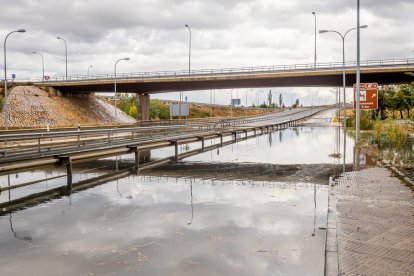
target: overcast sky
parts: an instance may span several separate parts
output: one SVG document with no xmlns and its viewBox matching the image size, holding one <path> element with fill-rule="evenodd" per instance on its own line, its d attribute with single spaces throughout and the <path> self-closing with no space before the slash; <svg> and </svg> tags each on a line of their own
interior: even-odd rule
<svg viewBox="0 0 414 276">
<path fill-rule="evenodd" d="M 0 38 L 4 39 L 9 32 L 19 28 L 26 28 L 28 33 L 11 35 L 7 41 L 8 76 L 14 73 L 19 77 L 41 77 L 41 60 L 39 55 L 32 55 L 33 50 L 44 53 L 46 75 L 60 76 L 65 74 L 64 44 L 57 36 L 65 38 L 68 44 L 68 75 L 86 74 L 88 67 L 92 64 L 91 74 L 113 72 L 114 63 L 118 58 L 131 57 L 130 61 L 118 64 L 118 72 L 133 72 L 171 70 L 184 70 L 188 68 L 188 51 L 189 31 L 183 26 L 188 23 L 192 30 L 192 69 L 312 63 L 314 52 L 314 18 L 311 11 L 317 12 L 317 29 L 333 29 L 343 32 L 356 26 L 356 0 L 145 0 L 58 0 L 0 0 L 1 5 L 0 28 Z M 361 0 L 361 24 L 367 24 L 370 28 L 362 30 L 361 59 L 386 59 L 414 57 L 414 0 Z M 339 36 L 330 33 L 317 35 L 317 62 L 342 61 L 341 42 Z M 285 98 L 307 97 L 301 102 L 310 101 L 311 95 L 321 101 L 329 101 L 333 94 L 328 89 L 306 88 L 276 88 L 271 91 L 287 93 Z M 346 46 L 347 60 L 356 60 L 356 32 L 348 36 Z M 209 93 L 186 92 L 189 101 L 209 101 Z M 216 102 L 229 104 L 231 92 L 221 93 L 216 92 Z M 234 97 L 239 96 L 244 104 L 244 89 L 233 90 Z M 178 93 L 156 96 L 164 98 L 177 98 Z M 255 93 L 250 93 L 248 104 L 255 100 Z M 266 93 L 262 93 L 262 103 Z"/>
</svg>

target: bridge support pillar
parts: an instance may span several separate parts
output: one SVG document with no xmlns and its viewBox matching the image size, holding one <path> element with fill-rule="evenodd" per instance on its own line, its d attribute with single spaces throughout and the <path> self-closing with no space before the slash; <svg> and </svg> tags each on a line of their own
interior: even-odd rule
<svg viewBox="0 0 414 276">
<path fill-rule="evenodd" d="M 136 98 L 137 114 L 138 120 L 146 121 L 150 120 L 150 95 L 148 94 L 137 94 Z"/>
</svg>

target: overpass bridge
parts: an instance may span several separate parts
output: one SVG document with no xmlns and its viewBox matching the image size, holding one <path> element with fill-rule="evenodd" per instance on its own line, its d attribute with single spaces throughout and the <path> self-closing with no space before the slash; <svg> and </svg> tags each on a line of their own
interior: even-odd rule
<svg viewBox="0 0 414 276">
<path fill-rule="evenodd" d="M 213 69 L 192 70 L 127 73 L 118 73 L 116 77 L 117 92 L 130 93 L 136 93 L 139 110 L 139 116 L 141 120 L 149 120 L 149 112 L 150 94 L 170 92 L 216 89 L 271 87 L 335 87 L 342 86 L 342 62 L 332 63 L 302 64 L 271 66 Z M 25 79 L 49 91 L 59 94 L 79 95 L 97 92 L 114 92 L 115 74 L 98 74 L 89 76 L 83 75 L 64 77 L 57 77 L 47 81 L 36 79 Z M 361 62 L 361 82 L 376 82 L 382 85 L 412 82 L 414 78 L 406 73 L 414 73 L 414 59 L 369 60 Z M 347 87 L 351 87 L 356 82 L 356 62 L 347 62 L 345 66 Z"/>
<path fill-rule="evenodd" d="M 315 68 L 313 64 L 302 64 L 271 66 L 194 70 L 145 72 L 131 73 L 117 73 L 117 92 L 148 94 L 183 91 L 241 88 L 272 87 L 333 87 L 342 86 L 342 63 L 334 63 L 317 63 Z M 370 60 L 361 62 L 361 82 L 376 82 L 382 85 L 412 82 L 414 78 L 405 73 L 414 73 L 414 59 L 392 59 L 390 60 Z M 41 86 L 52 87 L 62 92 L 80 93 L 101 92 L 114 92 L 114 74 L 99 74 L 87 76 L 83 75 L 64 77 L 57 77 L 46 82 L 41 82 L 37 79 L 27 79 Z M 347 86 L 352 87 L 356 80 L 356 62 L 349 62 L 345 64 Z"/>
</svg>

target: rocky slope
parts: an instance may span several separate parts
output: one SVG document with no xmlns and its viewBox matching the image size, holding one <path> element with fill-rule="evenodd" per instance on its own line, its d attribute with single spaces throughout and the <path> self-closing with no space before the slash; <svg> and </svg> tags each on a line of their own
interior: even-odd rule
<svg viewBox="0 0 414 276">
<path fill-rule="evenodd" d="M 17 86 L 10 91 L 9 98 L 9 127 L 45 127 L 46 125 L 55 126 L 62 126 L 93 125 L 102 125 L 115 123 L 115 111 L 113 106 L 101 100 L 94 97 L 65 97 L 51 96 L 45 91 L 39 88 L 31 86 Z M 129 116 L 120 110 L 118 110 L 118 123 L 134 123 L 135 119 Z M 4 109 L 0 113 L 0 125 L 4 127 Z"/>
</svg>

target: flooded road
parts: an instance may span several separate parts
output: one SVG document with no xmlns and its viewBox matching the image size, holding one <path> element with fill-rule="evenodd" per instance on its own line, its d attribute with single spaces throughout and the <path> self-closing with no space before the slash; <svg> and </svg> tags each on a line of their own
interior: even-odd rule
<svg viewBox="0 0 414 276">
<path fill-rule="evenodd" d="M 127 177 L 76 193 L 71 196 L 52 200 L 33 207 L 0 217 L 0 264 L 3 275 L 230 275 L 323 275 L 328 179 L 339 160 L 329 156 L 338 150 L 336 128 L 330 127 L 312 127 L 288 128 L 188 158 L 178 163 L 147 171 L 144 175 Z M 20 174 L 18 180 L 44 175 L 45 171 L 37 171 L 30 174 Z M 48 181 L 49 186 L 65 185 L 65 177 Z M 352 162 L 352 143 L 348 140 L 350 152 L 346 158 L 347 164 Z M 31 190 L 44 189 L 45 182 L 27 188 Z M 93 174 L 77 174 L 76 179 L 88 178 Z M 7 177 L 0 177 L 1 185 L 6 187 Z M 7 201 L 8 192 L 0 195 L 1 201 Z M 63 174 L 55 170 L 48 175 Z M 153 158 L 164 154 L 155 152 Z M 10 175 L 14 182 L 17 175 Z"/>
</svg>

